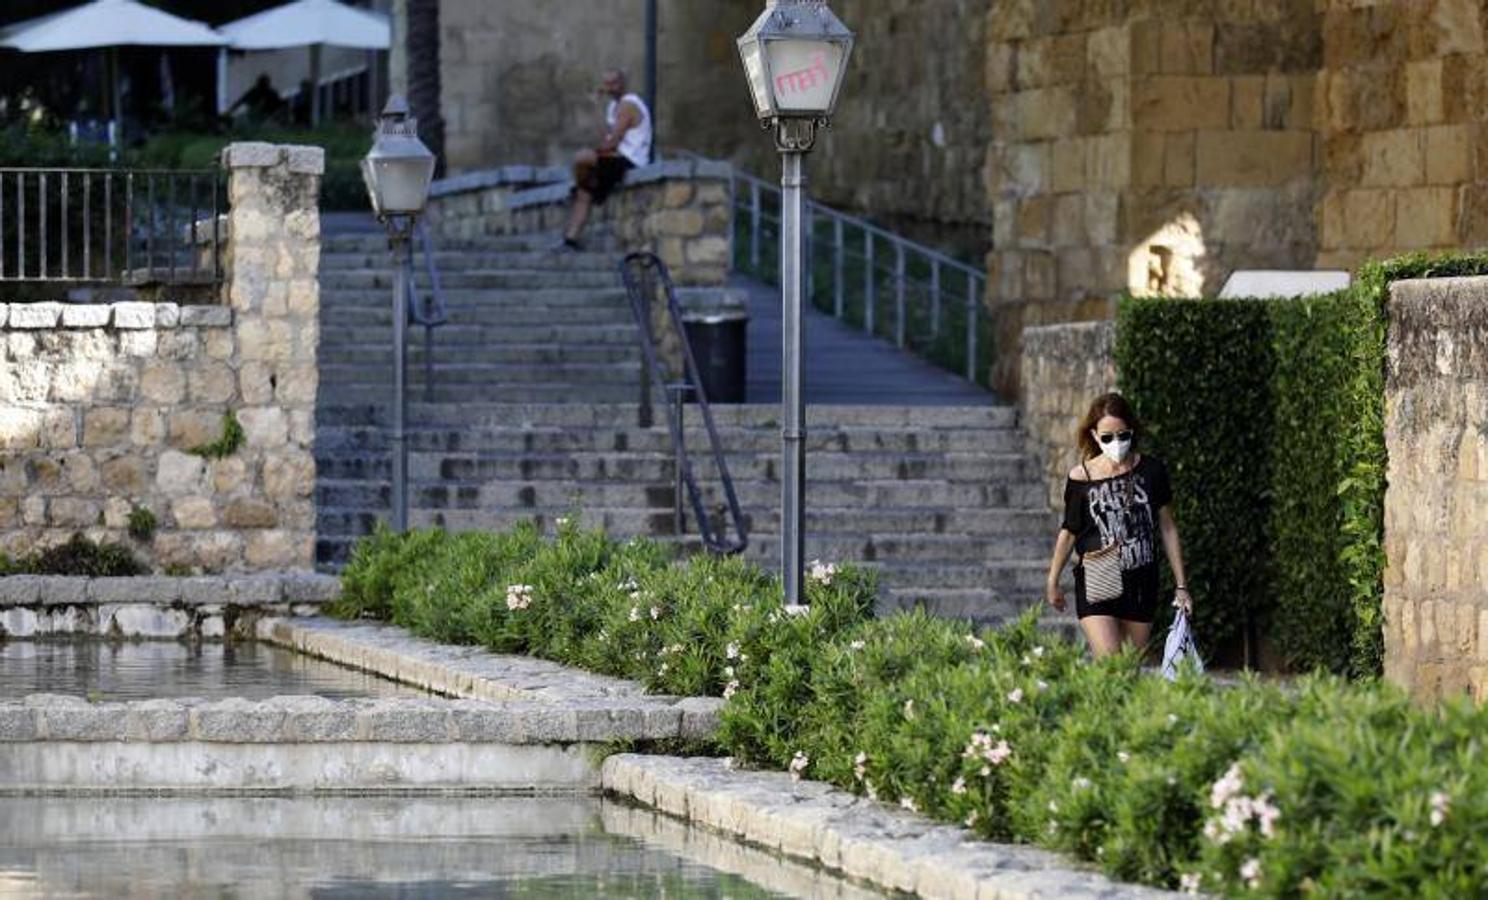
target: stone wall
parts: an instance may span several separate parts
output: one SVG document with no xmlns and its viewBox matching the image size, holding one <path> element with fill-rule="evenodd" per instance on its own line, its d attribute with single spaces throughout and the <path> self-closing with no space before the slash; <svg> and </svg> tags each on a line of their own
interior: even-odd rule
<svg viewBox="0 0 1488 900">
<path fill-rule="evenodd" d="M 667 264 L 676 285 L 721 286 L 727 281 L 732 259 L 732 200 L 728 166 L 719 163 L 670 161 L 633 170 L 605 204 L 594 211 L 592 224 L 609 227 L 623 251 L 654 251 Z M 477 236 L 558 232 L 568 220 L 570 184 L 565 181 L 534 186 L 535 182 L 556 176 L 555 170 L 535 170 L 529 167 L 515 166 L 443 180 L 434 187 L 429 222 L 436 232 L 451 239 L 469 239 Z"/>
<path fill-rule="evenodd" d="M 1064 484 L 1070 468 L 1080 462 L 1074 436 L 1079 421 L 1094 398 L 1115 388 L 1114 322 L 1102 321 L 1026 328 L 1021 337 L 1019 410 L 1031 455 L 1040 462 L 1044 483 L 1048 486 L 1050 510 L 1062 509 Z"/>
<path fill-rule="evenodd" d="M 1388 679 L 1426 700 L 1470 692 L 1479 703 L 1488 700 L 1488 493 L 1488 277 L 1401 282 L 1392 286 L 1389 313 L 1386 437 L 1389 461 L 1385 514 L 1385 672 Z"/>
<path fill-rule="evenodd" d="M 76 532 L 101 540 L 127 541 L 131 510 L 148 508 L 158 523 L 153 541 L 134 542 L 137 553 L 153 566 L 216 572 L 306 568 L 312 564 L 315 527 L 313 440 L 317 380 L 319 223 L 317 197 L 324 156 L 320 149 L 237 143 L 225 150 L 231 208 L 227 216 L 221 305 L 183 306 L 168 302 L 97 305 L 14 303 L 0 309 L 4 356 L 0 370 L 0 549 L 15 555 L 64 541 Z M 192 450 L 219 440 L 229 413 L 242 426 L 243 445 L 222 459 L 207 459 Z"/>
<path fill-rule="evenodd" d="M 1212 295 L 1235 267 L 1308 267 L 1316 253 L 1312 219 L 1316 142 L 1312 126 L 1313 74 L 1322 52 L 1311 0 L 1262 0 L 1258 3 L 1058 4 L 1021 0 L 1003 4 L 988 25 L 987 89 L 992 109 L 992 139 L 987 156 L 987 188 L 993 200 L 994 249 L 988 258 L 989 296 L 1001 346 L 1015 346 L 1023 328 L 1048 323 L 1110 316 L 1114 297 L 1126 289 L 1138 295 Z M 993 384 L 1007 393 L 1016 388 L 1017 359 L 1005 354 L 996 365 Z"/>
<path fill-rule="evenodd" d="M 980 182 L 990 117 L 983 94 L 984 28 L 993 5 L 987 0 L 836 0 L 832 8 L 857 32 L 858 41 L 835 127 L 824 136 L 810 166 L 813 190 L 821 200 L 914 227 L 932 222 L 926 238 L 944 237 L 974 257 L 986 251 L 991 206 Z M 644 93 L 644 0 L 587 0 L 583 3 L 492 3 L 487 0 L 442 0 L 441 74 L 449 172 L 462 173 L 504 165 L 567 165 L 577 150 L 596 143 L 604 107 L 592 98 L 601 68 L 628 69 L 633 90 Z M 659 0 L 658 123 L 660 144 L 729 160 L 764 178 L 778 178 L 779 164 L 771 140 L 756 124 L 734 43 L 764 8 L 763 0 Z M 391 63 L 397 85 L 407 64 L 396 52 Z"/>
<path fill-rule="evenodd" d="M 1326 52 L 1317 92 L 1318 127 L 1324 132 L 1323 179 L 1326 192 L 1320 209 L 1320 265 L 1351 268 L 1366 259 L 1409 250 L 1480 246 L 1488 237 L 1488 187 L 1484 186 L 1482 119 L 1484 92 L 1488 85 L 1488 52 L 1483 5 L 1475 0 L 1390 0 L 1366 4 L 1331 0 L 1321 3 Z"/>
</svg>

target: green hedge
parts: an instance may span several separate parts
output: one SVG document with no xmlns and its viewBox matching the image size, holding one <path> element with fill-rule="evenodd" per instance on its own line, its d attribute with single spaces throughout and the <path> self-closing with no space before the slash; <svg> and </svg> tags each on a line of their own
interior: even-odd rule
<svg viewBox="0 0 1488 900">
<path fill-rule="evenodd" d="M 1225 300 L 1126 299 L 1119 310 L 1116 352 L 1121 385 L 1151 429 L 1151 449 L 1172 467 L 1192 583 L 1199 598 L 1198 629 L 1205 640 L 1236 658 L 1246 639 L 1263 633 L 1294 669 L 1374 677 L 1382 671 L 1383 506 L 1386 465 L 1383 431 L 1385 310 L 1389 284 L 1398 279 L 1488 273 L 1488 255 L 1414 256 L 1366 266 L 1348 291 L 1288 300 Z"/>
<path fill-rule="evenodd" d="M 1088 663 L 1083 648 L 1038 632 L 1035 612 L 1004 629 L 973 634 L 963 625 L 914 613 L 872 620 L 873 578 L 847 567 L 809 582 L 810 612 L 786 616 L 777 581 L 746 563 L 702 557 L 671 565 L 668 552 L 646 541 L 618 544 L 566 523 L 552 539 L 527 525 L 505 534 L 381 533 L 360 545 L 344 575 L 339 615 L 388 618 L 428 637 L 533 653 L 642 682 L 662 694 L 725 694 L 720 743 L 741 764 L 782 768 L 971 828 L 983 837 L 1044 845 L 1090 860 L 1117 878 L 1238 896 L 1482 896 L 1488 889 L 1488 772 L 1482 742 L 1488 712 L 1463 703 L 1426 711 L 1378 680 L 1356 686 L 1331 676 L 1307 677 L 1287 687 L 1248 678 L 1229 686 L 1197 676 L 1170 683 L 1143 671 L 1131 655 Z"/>
</svg>

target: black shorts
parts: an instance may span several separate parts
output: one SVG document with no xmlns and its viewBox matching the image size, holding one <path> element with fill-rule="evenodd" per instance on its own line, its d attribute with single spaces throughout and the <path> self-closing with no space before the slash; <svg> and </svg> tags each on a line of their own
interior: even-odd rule
<svg viewBox="0 0 1488 900">
<path fill-rule="evenodd" d="M 1121 597 L 1099 602 L 1088 602 L 1086 598 L 1083 567 L 1077 565 L 1074 570 L 1076 586 L 1076 607 L 1077 617 L 1082 619 L 1088 616 L 1110 616 L 1121 620 L 1150 624 L 1155 619 L 1160 589 L 1158 566 L 1153 564 L 1133 571 L 1122 571 L 1123 593 Z"/>
<path fill-rule="evenodd" d="M 600 157 L 585 181 L 578 186 L 588 192 L 596 205 L 603 205 L 613 190 L 623 182 L 627 174 L 634 166 L 630 160 L 618 155 L 608 155 Z"/>
</svg>

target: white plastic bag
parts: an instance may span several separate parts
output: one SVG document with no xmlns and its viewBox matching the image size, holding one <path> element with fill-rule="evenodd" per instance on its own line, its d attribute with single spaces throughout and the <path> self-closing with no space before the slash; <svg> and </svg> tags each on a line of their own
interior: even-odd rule
<svg viewBox="0 0 1488 900">
<path fill-rule="evenodd" d="M 1169 680 L 1176 680 L 1180 666 L 1184 665 L 1186 661 L 1197 672 L 1202 673 L 1205 668 L 1194 641 L 1192 629 L 1186 613 L 1180 608 L 1177 612 L 1167 635 L 1161 670 L 1163 677 Z"/>
</svg>

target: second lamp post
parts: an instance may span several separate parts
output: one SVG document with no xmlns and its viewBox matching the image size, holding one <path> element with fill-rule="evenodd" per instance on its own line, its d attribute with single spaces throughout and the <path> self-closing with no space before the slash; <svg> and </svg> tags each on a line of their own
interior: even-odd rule
<svg viewBox="0 0 1488 900">
<path fill-rule="evenodd" d="M 387 229 L 394 258 L 392 325 L 393 333 L 393 398 L 390 435 L 392 447 L 392 528 L 399 532 L 406 531 L 408 515 L 406 424 L 406 334 L 409 312 L 408 296 L 409 290 L 408 245 L 418 217 L 425 211 L 435 165 L 435 157 L 417 137 L 417 122 L 402 97 L 396 94 L 389 98 L 377 125 L 372 148 L 362 162 L 362 172 L 375 215 Z"/>
<path fill-rule="evenodd" d="M 773 129 L 776 147 L 782 158 L 781 283 L 783 317 L 781 566 L 787 607 L 800 607 L 804 596 L 805 513 L 805 407 L 802 372 L 804 349 L 802 318 L 805 287 L 803 215 L 805 208 L 803 161 L 814 145 L 818 129 L 829 124 L 853 45 L 853 36 L 823 0 L 767 0 L 765 11 L 737 42 L 755 108 L 763 127 Z"/>
</svg>

